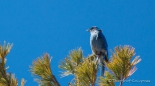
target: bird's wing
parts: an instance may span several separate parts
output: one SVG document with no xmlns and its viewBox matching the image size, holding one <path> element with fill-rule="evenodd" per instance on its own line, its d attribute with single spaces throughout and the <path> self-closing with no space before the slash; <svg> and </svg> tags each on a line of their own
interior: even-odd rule
<svg viewBox="0 0 155 86">
<path fill-rule="evenodd" d="M 97 41 L 98 39 L 102 47 L 103 48 L 107 50 L 108 46 L 107 42 L 103 34 L 101 33 L 99 33 L 97 37 Z"/>
<path fill-rule="evenodd" d="M 106 40 L 103 34 L 101 32 L 98 36 L 98 40 L 100 48 L 101 48 L 101 52 L 105 54 L 104 60 L 105 59 L 107 62 L 108 60 L 108 45 Z M 106 51 L 106 52 L 105 53 L 105 51 Z"/>
</svg>

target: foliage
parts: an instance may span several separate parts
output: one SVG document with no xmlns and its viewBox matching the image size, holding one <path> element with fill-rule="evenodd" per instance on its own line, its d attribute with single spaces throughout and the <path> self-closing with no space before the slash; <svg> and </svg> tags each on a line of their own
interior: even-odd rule
<svg viewBox="0 0 155 86">
<path fill-rule="evenodd" d="M 129 77 L 137 70 L 136 66 L 141 60 L 139 56 L 135 56 L 135 50 L 133 47 L 126 45 L 124 46 L 119 46 L 115 47 L 114 52 L 112 52 L 111 58 L 109 62 L 104 61 L 105 65 L 106 66 L 108 70 L 104 73 L 104 76 L 98 76 L 98 72 L 100 68 L 99 62 L 97 58 L 96 60 L 96 55 L 93 55 L 93 54 L 87 57 L 85 57 L 84 58 L 83 53 L 81 48 L 70 51 L 68 56 L 63 60 L 60 63 L 59 68 L 61 68 L 63 70 L 61 76 L 62 74 L 62 77 L 66 76 L 73 75 L 74 77 L 68 85 L 71 86 L 97 86 L 95 85 L 102 86 L 115 86 L 115 80 L 121 81 L 120 82 L 120 86 L 124 85 L 123 84 L 123 81 Z M 45 54 L 34 61 L 33 62 L 31 67 L 30 65 L 30 71 L 35 77 L 35 82 L 36 80 L 39 84 L 39 86 L 60 86 L 59 82 L 57 80 L 53 74 L 52 71 L 50 64 L 51 66 L 51 59 L 49 55 L 50 54 L 45 53 Z M 7 71 L 6 63 L 6 57 L 7 55 L 10 51 L 12 47 L 12 44 L 6 44 L 6 42 L 5 41 L 3 46 L 0 45 L 0 86 L 18 86 L 18 82 L 17 78 L 15 78 L 14 74 L 5 72 Z M 23 79 L 22 78 L 20 86 L 25 86 L 23 85 L 27 82 Z"/>
<path fill-rule="evenodd" d="M 95 60 L 92 61 L 91 59 L 87 58 L 89 59 L 85 59 L 83 63 L 77 67 L 75 74 L 75 75 L 77 79 L 77 84 L 76 82 L 77 86 L 85 86 L 87 85 L 90 86 L 88 85 L 95 86 L 95 84 L 97 76 L 98 69 L 98 65 L 97 61 L 93 61 Z"/>
<path fill-rule="evenodd" d="M 68 58 L 67 56 L 63 62 L 62 60 L 59 66 L 59 68 L 63 69 L 64 71 L 63 73 L 62 71 L 62 76 L 67 76 L 71 74 L 75 76 L 73 80 L 74 81 L 69 83 L 70 85 L 71 86 L 73 85 L 78 86 L 87 86 L 91 85 L 93 86 L 95 85 L 96 77 L 97 79 L 98 64 L 96 60 L 95 62 L 95 57 L 96 56 L 92 55 L 87 58 L 84 58 L 82 51 L 82 49 L 81 48 L 73 50 L 69 53 Z"/>
<path fill-rule="evenodd" d="M 106 71 L 104 75 L 106 76 L 104 77 L 100 76 L 99 79 L 98 83 L 99 85 L 100 86 L 115 86 L 115 85 L 114 81 L 115 77 L 114 75 L 107 71 Z"/>
<path fill-rule="evenodd" d="M 71 86 L 95 86 L 95 85 L 97 82 L 99 86 L 115 86 L 115 80 L 120 80 L 120 86 L 122 86 L 124 80 L 126 79 L 133 74 L 136 70 L 137 69 L 135 65 L 141 61 L 141 60 L 138 55 L 134 58 L 132 62 L 131 61 L 135 54 L 135 51 L 133 47 L 127 45 L 123 46 L 118 46 L 115 48 L 115 52 L 112 52 L 112 55 L 110 61 L 108 62 L 105 61 L 106 67 L 110 70 L 105 72 L 104 77 L 102 76 L 100 76 L 98 81 L 95 79 L 97 79 L 97 75 L 99 68 L 98 61 L 94 60 L 96 59 L 96 56 L 95 55 L 91 55 L 86 58 L 82 55 L 82 49 L 72 50 L 67 58 L 65 58 L 65 60 L 60 63 L 59 67 L 64 70 L 64 71 L 62 75 L 66 75 L 67 76 L 71 74 L 72 74 L 75 76 L 73 80 L 68 84 Z M 79 59 L 80 57 L 80 60 L 78 60 L 78 65 L 76 65 L 76 61 L 73 59 L 71 58 L 75 58 Z"/>
<path fill-rule="evenodd" d="M 60 62 L 59 68 L 60 68 L 65 71 L 62 72 L 62 76 L 64 76 L 62 77 L 67 76 L 71 74 L 75 74 L 76 69 L 75 71 L 75 69 L 83 62 L 83 53 L 80 47 L 79 49 L 70 51 L 68 56 L 63 60 Z"/>
<path fill-rule="evenodd" d="M 111 70 L 114 75 L 118 81 L 119 79 L 120 81 L 120 86 L 122 86 L 123 81 L 133 74 L 137 69 L 135 65 L 141 61 L 142 60 L 138 57 L 140 56 L 136 56 L 133 60 L 131 63 L 131 61 L 135 54 L 135 49 L 133 47 L 126 45 L 124 46 L 118 46 L 115 48 L 115 52 L 112 52 L 112 54 L 111 59 L 109 63 L 106 63 L 107 66 L 109 70 Z"/>
<path fill-rule="evenodd" d="M 6 66 L 6 57 L 7 55 L 10 51 L 12 47 L 12 44 L 8 44 L 10 43 L 6 44 L 6 43 L 5 41 L 3 46 L 0 45 L 0 86 L 18 86 L 18 82 L 17 77 L 16 79 L 12 73 L 7 73 L 6 70 L 7 69 Z M 22 81 L 21 86 L 24 86 L 25 82 L 25 81 L 23 78 Z"/>
<path fill-rule="evenodd" d="M 60 86 L 60 85 L 53 74 L 52 73 L 51 67 L 50 66 L 51 60 L 50 56 L 46 53 L 45 52 L 44 56 L 38 58 L 38 59 L 34 61 L 32 66 L 30 68 L 31 73 L 36 76 L 37 76 L 36 80 L 40 85 L 41 86 Z"/>
</svg>

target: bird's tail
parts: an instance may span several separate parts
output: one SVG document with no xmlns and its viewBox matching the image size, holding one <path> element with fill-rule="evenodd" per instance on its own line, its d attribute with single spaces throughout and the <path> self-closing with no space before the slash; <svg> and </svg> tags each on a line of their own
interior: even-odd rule
<svg viewBox="0 0 155 86">
<path fill-rule="evenodd" d="M 105 76 L 104 75 L 105 68 L 103 64 L 101 67 L 101 76 Z"/>
<path fill-rule="evenodd" d="M 105 66 L 103 56 L 99 56 L 100 62 L 99 62 L 101 66 L 101 76 L 104 76 Z"/>
<path fill-rule="evenodd" d="M 107 54 L 106 53 L 104 57 L 106 62 L 108 62 L 109 61 L 108 56 L 108 51 Z"/>
</svg>

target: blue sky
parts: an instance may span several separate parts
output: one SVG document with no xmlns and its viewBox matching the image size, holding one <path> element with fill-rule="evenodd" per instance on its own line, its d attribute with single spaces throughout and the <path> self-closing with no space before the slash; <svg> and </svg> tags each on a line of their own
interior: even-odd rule
<svg viewBox="0 0 155 86">
<path fill-rule="evenodd" d="M 155 67 L 153 59 L 154 58 L 155 46 L 155 0 L 97 0 L 99 1 L 94 0 L 0 0 L 0 44 L 3 44 L 4 40 L 5 41 L 15 44 L 7 57 L 7 64 L 9 67 L 8 72 L 14 73 L 18 79 L 25 78 L 27 81 L 25 86 L 37 86 L 37 84 L 33 79 L 31 74 L 29 71 L 29 67 L 36 58 L 42 55 L 46 52 L 50 54 L 53 58 L 52 62 L 52 66 L 53 72 L 62 86 L 67 86 L 67 84 L 71 79 L 71 77 L 60 78 L 60 71 L 61 71 L 58 67 L 59 62 L 65 58 L 70 50 L 80 47 L 82 47 L 85 56 L 91 54 L 91 51 L 89 43 L 89 38 L 90 34 L 86 30 L 92 26 L 97 26 L 102 29 L 105 36 L 107 40 L 109 47 L 109 51 L 118 45 L 130 45 L 136 48 L 136 55 L 141 55 L 142 61 L 137 65 L 138 69 L 129 79 L 142 80 L 150 80 L 152 83 L 124 83 L 124 86 L 138 86 L 136 85 L 145 86 L 151 86 L 155 85 L 154 78 Z"/>
</svg>

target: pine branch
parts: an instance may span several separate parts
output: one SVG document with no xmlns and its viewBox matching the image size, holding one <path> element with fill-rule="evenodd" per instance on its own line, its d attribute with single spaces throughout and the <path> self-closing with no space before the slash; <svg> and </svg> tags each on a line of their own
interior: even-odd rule
<svg viewBox="0 0 155 86">
<path fill-rule="evenodd" d="M 23 85 L 27 82 L 24 80 L 24 77 L 21 81 L 21 85 L 19 86 L 25 86 Z"/>
<path fill-rule="evenodd" d="M 79 66 L 78 66 L 76 70 L 75 75 L 76 76 L 78 80 L 78 84 L 81 84 L 78 86 L 85 85 L 87 82 L 87 85 L 90 85 L 91 83 L 91 86 L 95 86 L 96 79 L 97 77 L 98 67 L 98 63 L 95 61 L 90 60 L 92 59 L 85 59 L 83 63 Z"/>
<path fill-rule="evenodd" d="M 0 70 L 1 68 L 0 73 L 0 85 L 3 86 L 17 86 L 17 81 L 11 74 L 10 72 L 10 74 L 6 73 L 6 57 L 7 55 L 10 51 L 12 47 L 12 44 L 8 44 L 10 43 L 6 44 L 6 43 L 5 41 L 3 46 L 0 45 Z"/>
<path fill-rule="evenodd" d="M 95 61 L 95 57 L 96 57 L 95 55 L 91 55 L 87 58 L 84 58 L 81 48 L 73 50 L 69 53 L 69 54 L 67 58 L 65 58 L 65 60 L 60 62 L 59 68 L 63 69 L 64 71 L 62 75 L 65 76 L 71 75 L 72 74 L 74 75 L 74 79 L 69 83 L 69 86 L 89 86 L 91 84 L 93 86 L 95 86 L 96 78 L 97 78 L 98 66 L 98 62 Z"/>
<path fill-rule="evenodd" d="M 105 77 L 101 76 L 99 77 L 99 81 L 98 82 L 99 86 L 115 86 L 114 79 L 115 81 L 116 77 L 108 71 L 105 71 L 104 76 Z"/>
<path fill-rule="evenodd" d="M 65 59 L 60 62 L 59 69 L 60 67 L 63 71 L 61 75 L 62 77 L 67 76 L 73 74 L 75 74 L 75 70 L 83 61 L 83 57 L 84 59 L 83 55 L 82 50 L 80 47 L 79 49 L 75 49 L 69 52 L 69 54 Z"/>
<path fill-rule="evenodd" d="M 55 77 L 52 73 L 51 66 L 50 68 L 51 59 L 49 55 L 50 54 L 45 53 L 47 54 L 44 54 L 44 56 L 38 58 L 37 60 L 33 61 L 33 65 L 31 66 L 30 67 L 30 72 L 37 77 L 36 78 L 35 80 L 41 85 L 39 86 L 60 86 L 60 85 Z"/>
<path fill-rule="evenodd" d="M 0 73 L 0 83 L 2 83 L 4 85 L 8 85 L 9 83 L 7 82 L 9 82 L 7 78 L 6 67 L 5 68 L 6 62 L 6 57 L 8 53 L 9 53 L 12 46 L 13 45 L 8 44 L 7 45 L 5 41 L 3 46 L 0 45 L 0 70 L 1 68 Z"/>
<path fill-rule="evenodd" d="M 130 62 L 133 57 L 134 57 L 135 53 L 135 49 L 133 47 L 129 46 L 125 45 L 127 46 L 118 46 L 115 48 L 115 52 L 113 52 L 111 58 L 110 62 L 106 63 L 106 64 L 108 68 L 109 69 L 111 70 L 114 75 L 115 75 L 116 79 L 121 81 L 120 84 L 120 86 L 122 86 L 124 80 L 126 79 L 134 73 L 137 69 L 135 65 L 141 61 L 142 60 L 138 57 L 140 56 L 136 56 L 132 62 Z"/>
</svg>

